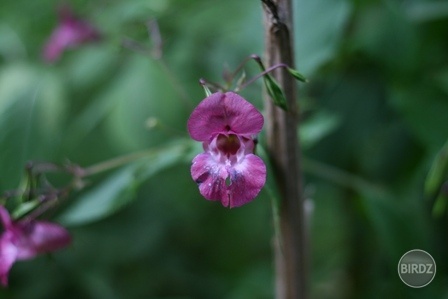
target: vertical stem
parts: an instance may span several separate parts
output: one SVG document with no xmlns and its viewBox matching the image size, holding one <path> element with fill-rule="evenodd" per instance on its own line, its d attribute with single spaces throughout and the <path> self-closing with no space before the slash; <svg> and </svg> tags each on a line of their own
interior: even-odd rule
<svg viewBox="0 0 448 299">
<path fill-rule="evenodd" d="M 300 151 L 297 132 L 299 121 L 296 84 L 295 80 L 284 68 L 276 70 L 274 74 L 284 91 L 287 101 L 288 111 L 284 111 L 274 105 L 267 95 L 265 96 L 266 102 L 266 123 L 268 151 L 274 170 L 281 197 L 279 209 L 279 227 L 280 231 L 274 247 L 275 253 L 276 277 L 276 299 L 307 298 L 307 263 L 306 258 L 307 246 L 305 231 L 305 224 L 302 194 L 302 181 L 300 167 Z M 268 67 L 282 62 L 294 68 L 291 0 L 262 0 L 264 7 L 264 12 L 266 55 Z"/>
</svg>

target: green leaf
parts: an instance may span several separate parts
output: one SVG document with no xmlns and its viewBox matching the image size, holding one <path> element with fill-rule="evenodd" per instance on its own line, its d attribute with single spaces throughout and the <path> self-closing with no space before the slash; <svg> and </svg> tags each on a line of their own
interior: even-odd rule
<svg viewBox="0 0 448 299">
<path fill-rule="evenodd" d="M 448 201 L 448 197 L 446 195 L 442 194 L 440 194 L 436 199 L 434 203 L 432 212 L 434 217 L 439 217 L 443 216 L 444 212 L 445 211 L 446 211 Z"/>
<path fill-rule="evenodd" d="M 294 27 L 295 33 L 295 52 L 298 59 L 299 68 L 305 73 L 310 75 L 316 72 L 321 66 L 330 61 L 337 55 L 347 24 L 350 20 L 353 7 L 352 1 L 340 0 L 316 0 L 312 1 L 302 0 L 293 1 L 293 6 L 295 18 Z M 313 23 L 313 27 L 308 25 Z"/>
<path fill-rule="evenodd" d="M 116 212 L 125 206 L 133 200 L 136 189 L 146 180 L 163 170 L 177 163 L 184 161 L 184 157 L 187 153 L 190 142 L 181 140 L 168 146 L 158 149 L 153 152 L 149 153 L 147 157 L 142 159 L 115 172 L 100 184 L 77 199 L 73 206 L 69 208 L 66 212 L 62 214 L 59 220 L 62 224 L 69 226 L 81 225 L 102 219 Z"/>
<path fill-rule="evenodd" d="M 429 22 L 446 18 L 448 15 L 448 3 L 445 1 L 435 1 L 431 2 L 421 1 L 423 2 L 417 1 L 419 2 L 413 2 L 407 3 L 404 8 L 408 16 L 412 21 L 419 22 Z"/>
<path fill-rule="evenodd" d="M 300 141 L 302 148 L 307 149 L 318 143 L 321 140 L 335 130 L 341 123 L 340 118 L 336 115 L 324 111 L 320 111 L 304 122 L 300 126 L 299 131 L 299 135 Z"/>
<path fill-rule="evenodd" d="M 296 70 L 288 67 L 287 69 L 290 74 L 299 81 L 304 82 L 304 83 L 308 82 L 308 81 L 305 76 L 300 73 Z"/>
<path fill-rule="evenodd" d="M 129 202 L 133 195 L 134 187 L 136 182 L 134 174 L 135 166 L 127 167 L 116 172 L 96 187 L 77 199 L 75 204 L 65 213 L 61 217 L 59 221 L 65 225 L 70 226 L 84 224 L 101 219 L 115 212 Z"/>
<path fill-rule="evenodd" d="M 19 181 L 25 161 L 33 157 L 38 157 L 43 160 L 53 155 L 58 147 L 54 145 L 59 141 L 60 133 L 64 130 L 66 101 L 61 83 L 60 78 L 50 70 L 43 69 L 23 63 L 12 63 L 0 68 L 0 163 L 2 171 L 7 174 L 0 178 L 0 187 L 10 189 Z"/>
<path fill-rule="evenodd" d="M 267 74 L 263 76 L 265 85 L 268 93 L 272 99 L 274 104 L 279 107 L 286 111 L 287 111 L 287 101 L 282 89 L 278 83 L 276 81 L 270 74 Z"/>
<path fill-rule="evenodd" d="M 212 93 L 208 87 L 204 84 L 202 84 L 202 86 L 207 97 L 211 95 Z"/>
<path fill-rule="evenodd" d="M 448 173 L 448 140 L 437 154 L 432 164 L 428 174 L 425 181 L 425 192 L 426 196 L 431 197 L 436 196 L 439 191 L 442 184 L 445 179 L 447 179 Z"/>
<path fill-rule="evenodd" d="M 13 211 L 12 216 L 13 219 L 17 219 L 20 218 L 31 211 L 35 208 L 40 204 L 40 200 L 38 199 L 33 199 L 35 200 L 28 201 L 21 204 Z"/>
</svg>

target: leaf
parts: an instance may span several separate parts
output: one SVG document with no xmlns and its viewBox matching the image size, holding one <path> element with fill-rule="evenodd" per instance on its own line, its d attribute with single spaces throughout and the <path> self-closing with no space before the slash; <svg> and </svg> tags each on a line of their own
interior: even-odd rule
<svg viewBox="0 0 448 299">
<path fill-rule="evenodd" d="M 299 131 L 299 135 L 302 148 L 306 149 L 311 147 L 316 144 L 325 137 L 335 130 L 341 123 L 340 118 L 336 115 L 322 111 L 317 113 L 311 118 L 307 120 L 300 125 Z"/>
<path fill-rule="evenodd" d="M 294 29 L 295 33 L 294 39 L 295 43 L 295 52 L 298 58 L 298 62 L 299 68 L 305 73 L 310 75 L 317 71 L 321 66 L 332 59 L 337 53 L 346 25 L 350 19 L 351 12 L 353 6 L 350 1 L 342 0 L 317 0 L 309 1 L 303 0 L 293 1 L 294 14 L 295 16 Z"/>
<path fill-rule="evenodd" d="M 33 199 L 35 200 L 28 201 L 21 204 L 13 211 L 12 216 L 13 219 L 17 219 L 20 218 L 26 214 L 31 211 L 38 206 L 41 202 L 39 199 Z"/>
<path fill-rule="evenodd" d="M 62 224 L 69 226 L 84 224 L 106 217 L 115 212 L 127 203 L 133 195 L 133 189 L 132 187 L 136 181 L 134 175 L 135 166 L 130 166 L 116 172 L 94 189 L 86 193 L 81 197 L 77 199 L 76 203 L 65 213 L 61 217 L 59 220 Z"/>
<path fill-rule="evenodd" d="M 299 81 L 304 82 L 304 83 L 308 82 L 308 81 L 305 76 L 300 73 L 296 70 L 288 67 L 287 69 L 290 74 Z"/>
<path fill-rule="evenodd" d="M 282 89 L 278 83 L 276 81 L 270 74 L 267 74 L 263 76 L 265 85 L 268 93 L 272 99 L 274 104 L 279 107 L 286 111 L 287 111 L 287 101 Z"/>
<path fill-rule="evenodd" d="M 448 134 L 447 118 L 446 111 L 448 111 L 448 101 L 446 101 L 446 95 L 440 93 L 432 88 L 427 84 L 417 84 L 407 88 L 399 88 L 391 90 L 391 103 L 399 112 L 412 134 L 418 138 L 422 145 L 431 150 L 439 149 L 444 143 Z"/>
<path fill-rule="evenodd" d="M 448 201 L 448 197 L 444 194 L 440 194 L 436 199 L 434 203 L 432 212 L 434 217 L 439 217 L 443 216 L 444 211 L 446 211 Z"/>
<path fill-rule="evenodd" d="M 426 2 L 422 1 L 423 2 L 417 1 L 419 2 L 412 2 L 408 3 L 405 7 L 405 11 L 410 19 L 415 22 L 427 22 L 439 20 L 446 18 L 448 15 L 448 3 L 445 1 Z"/>
<path fill-rule="evenodd" d="M 268 73 L 266 73 L 266 69 L 264 65 L 259 57 L 255 55 L 256 56 L 251 56 L 259 66 L 262 71 L 263 76 L 263 80 L 267 91 L 273 101 L 274 104 L 279 107 L 286 111 L 287 111 L 287 101 L 282 89 L 279 84 L 275 79 L 275 78 Z"/>
<path fill-rule="evenodd" d="M 206 97 L 210 96 L 212 93 L 208 87 L 209 86 L 204 85 L 206 84 L 201 84 L 203 88 L 206 95 Z"/>
<path fill-rule="evenodd" d="M 431 167 L 425 181 L 425 192 L 426 196 L 431 197 L 436 196 L 439 192 L 441 186 L 444 180 L 447 179 L 448 173 L 448 140 L 437 154 L 435 158 L 432 163 Z"/>
<path fill-rule="evenodd" d="M 161 132 L 156 130 L 151 133 L 151 138 L 148 138 L 148 132 L 144 125 L 148 117 L 155 117 L 165 124 L 176 124 L 179 120 L 178 114 L 183 112 L 183 106 L 179 104 L 180 98 L 176 90 L 176 86 L 158 62 L 137 55 L 132 56 L 116 77 L 112 85 L 105 89 L 101 96 L 114 103 L 108 113 L 105 124 L 107 132 L 111 138 L 114 146 L 125 151 L 136 150 L 150 147 L 156 144 L 160 144 L 167 137 Z"/>
<path fill-rule="evenodd" d="M 182 162 L 190 144 L 188 141 L 181 140 L 172 144 L 149 153 L 147 157 L 136 162 L 115 172 L 100 184 L 80 197 L 76 201 L 66 212 L 62 214 L 59 220 L 62 224 L 69 226 L 81 225 L 97 221 L 111 215 L 124 207 L 133 200 L 137 188 L 146 180 L 163 170 L 177 163 Z"/>
<path fill-rule="evenodd" d="M 64 128 L 64 124 L 66 120 L 65 109 L 65 98 L 60 78 L 51 71 L 22 63 L 13 63 L 0 68 L 0 146 L 0 164 L 3 173 L 7 174 L 0 178 L 0 187 L 10 189 L 19 181 L 25 161 L 31 157 L 38 157 L 43 160 L 53 155 L 52 151 L 57 151 L 55 144 Z"/>
</svg>

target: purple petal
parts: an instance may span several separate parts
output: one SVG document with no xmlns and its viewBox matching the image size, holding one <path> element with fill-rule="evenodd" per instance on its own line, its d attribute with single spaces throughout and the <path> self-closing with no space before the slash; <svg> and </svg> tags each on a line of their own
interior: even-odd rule
<svg viewBox="0 0 448 299">
<path fill-rule="evenodd" d="M 71 243 L 71 238 L 67 230 L 60 225 L 48 222 L 40 221 L 26 224 L 26 227 L 23 227 L 23 235 L 18 245 L 18 254 L 17 258 L 21 260 L 32 258 L 38 254 L 50 252 L 65 247 Z"/>
<path fill-rule="evenodd" d="M 76 18 L 68 7 L 63 7 L 60 12 L 60 19 L 59 24 L 53 32 L 44 47 L 43 56 L 47 62 L 53 62 L 58 59 L 65 49 L 92 41 L 98 40 L 100 36 L 99 32 L 89 23 L 83 20 Z"/>
<path fill-rule="evenodd" d="M 16 246 L 12 243 L 10 239 L 11 235 L 7 232 L 4 232 L 0 240 L 0 282 L 3 286 L 7 286 L 8 282 L 8 275 L 10 270 L 12 266 L 16 260 L 18 251 Z"/>
<path fill-rule="evenodd" d="M 198 185 L 200 192 L 206 199 L 211 200 L 221 200 L 223 205 L 228 206 L 228 200 L 226 183 L 225 181 L 228 176 L 228 174 L 224 166 L 216 162 L 211 155 L 207 153 L 197 155 L 193 160 L 193 163 L 191 169 L 191 173 L 192 177 Z"/>
<path fill-rule="evenodd" d="M 231 183 L 229 187 L 230 208 L 241 206 L 253 200 L 258 194 L 264 185 L 266 180 L 266 168 L 264 162 L 257 156 L 252 154 L 248 154 L 241 163 L 235 165 L 233 168 L 229 170 Z"/>
<path fill-rule="evenodd" d="M 188 130 L 192 138 L 198 141 L 209 141 L 211 137 L 219 133 L 226 134 L 234 134 L 248 136 L 257 134 L 261 131 L 264 121 L 262 114 L 250 103 L 236 93 L 230 92 L 225 93 L 217 92 L 204 99 L 195 109 L 192 113 L 188 121 Z"/>
<path fill-rule="evenodd" d="M 9 213 L 4 206 L 0 206 L 0 220 L 2 223 L 5 230 L 11 227 L 11 219 Z"/>
</svg>

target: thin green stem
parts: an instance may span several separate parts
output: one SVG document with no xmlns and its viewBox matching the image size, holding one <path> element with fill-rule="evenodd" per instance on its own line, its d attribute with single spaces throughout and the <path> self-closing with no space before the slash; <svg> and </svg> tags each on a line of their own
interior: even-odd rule
<svg viewBox="0 0 448 299">
<path fill-rule="evenodd" d="M 253 77 L 245 83 L 239 87 L 239 89 L 235 91 L 239 91 L 251 84 L 258 79 L 275 70 L 275 69 L 282 68 L 288 68 L 288 65 L 281 63 L 273 66 L 272 66 L 266 70 L 265 70 L 259 74 Z M 262 66 L 262 64 L 259 65 Z M 264 68 L 263 66 L 262 68 Z"/>
<path fill-rule="evenodd" d="M 80 176 L 83 177 L 91 176 L 96 174 L 110 170 L 126 164 L 147 156 L 154 152 L 151 150 L 147 150 L 145 151 L 137 152 L 130 154 L 113 158 L 109 160 L 104 161 L 82 169 Z"/>
</svg>

